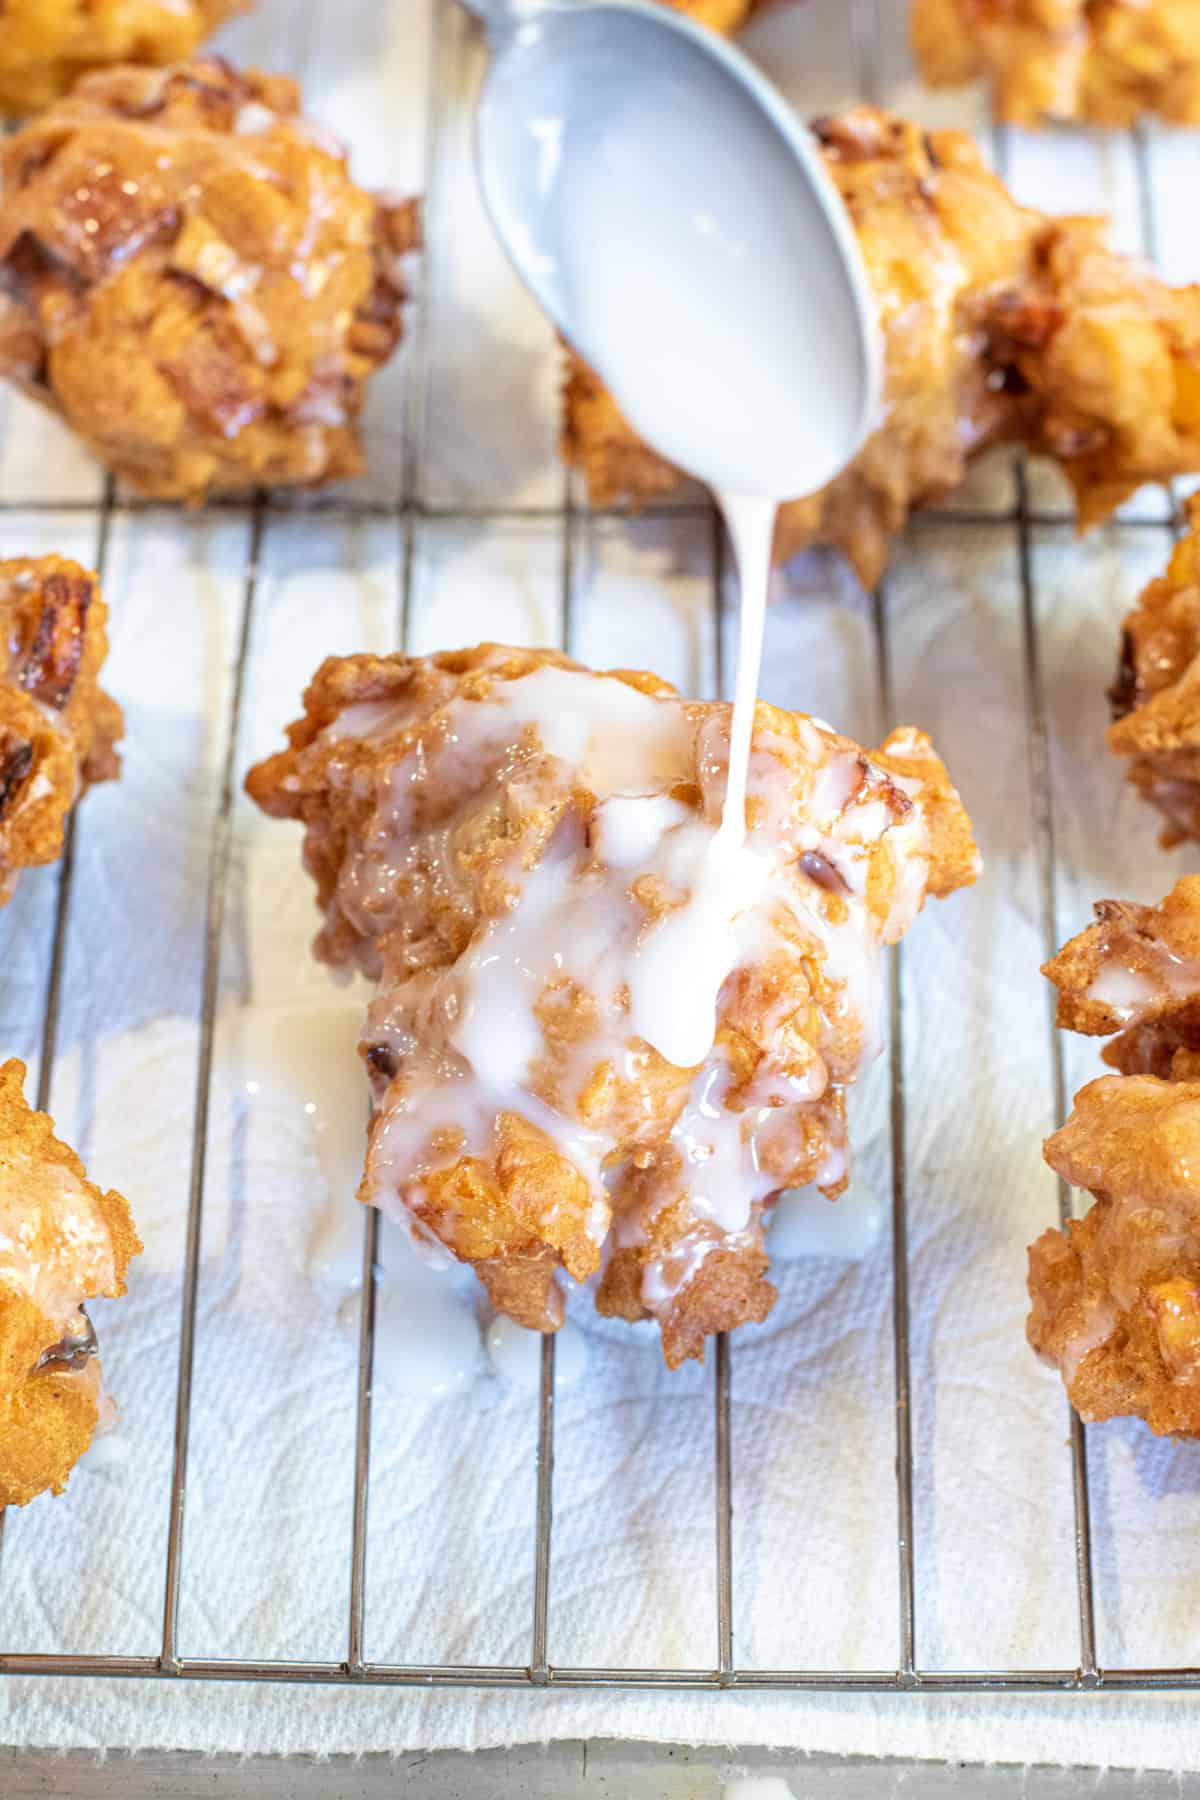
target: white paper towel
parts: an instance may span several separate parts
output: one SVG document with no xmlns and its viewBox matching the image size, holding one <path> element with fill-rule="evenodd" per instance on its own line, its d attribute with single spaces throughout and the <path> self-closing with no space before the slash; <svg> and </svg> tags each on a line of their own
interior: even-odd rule
<svg viewBox="0 0 1200 1800">
<path fill-rule="evenodd" d="M 921 522 L 898 551 L 886 594 L 896 716 L 931 730 L 974 811 L 988 867 L 978 890 L 926 911 L 904 948 L 904 1072 L 912 1293 L 918 1662 L 925 1668 L 1073 1666 L 1078 1656 L 1066 1420 L 1060 1390 L 1023 1346 L 1023 1247 L 1056 1213 L 1039 1141 L 1052 1124 L 1019 574 L 1005 461 L 981 469 L 961 503 L 996 520 Z M 126 1301 L 96 1307 L 107 1375 L 124 1408 L 120 1435 L 61 1499 L 9 1516 L 0 1574 L 3 1649 L 155 1655 L 160 1645 L 184 1228 L 190 1168 L 206 884 L 253 523 L 236 509 L 201 518 L 119 510 L 106 569 L 114 635 L 108 678 L 129 716 L 125 779 L 89 797 L 81 816 L 52 1107 L 96 1176 L 130 1194 L 147 1246 Z M 365 177 L 432 192 L 423 325 L 371 401 L 372 472 L 351 496 L 386 501 L 400 491 L 407 415 L 424 501 L 406 610 L 397 520 L 301 510 L 270 515 L 261 551 L 237 770 L 273 747 L 322 655 L 369 647 L 560 639 L 561 471 L 554 456 L 556 357 L 549 329 L 514 289 L 470 186 L 467 105 L 481 53 L 466 19 L 440 0 L 433 34 L 426 5 L 263 3 L 229 38 L 231 51 L 307 73 L 312 109 L 353 139 Z M 267 1053 L 314 1009 L 345 1023 L 356 1006 L 307 957 L 314 916 L 294 834 L 238 801 L 221 966 L 179 1639 L 183 1656 L 340 1659 L 346 1652 L 356 1368 L 330 1293 L 305 1274 L 305 1249 L 328 1186 L 310 1125 L 286 1106 L 246 1094 Z M 0 1739 L 26 1744 L 332 1752 L 484 1744 L 586 1733 L 795 1745 L 820 1750 L 1200 1768 L 1200 1713 L 1168 1699 L 340 1690 L 87 1681 L 3 1683 Z M 898 1616 L 890 1258 L 887 1236 L 860 1262 L 788 1262 L 776 1313 L 734 1351 L 734 1622 L 738 1666 L 877 1669 L 896 1665 Z M 556 1665 L 712 1667 L 715 1656 L 712 1370 L 666 1374 L 651 1343 L 580 1315 L 591 1345 L 586 1378 L 559 1395 L 549 1650 Z M 413 1403 L 381 1386 L 374 1417 L 366 1656 L 379 1661 L 527 1663 L 533 1591 L 536 1399 L 484 1376 L 451 1402 Z M 1078 544 L 1064 527 L 1038 528 L 1032 549 L 1056 812 L 1061 935 L 1104 893 L 1156 898 L 1182 864 L 1163 855 L 1100 748 L 1116 621 L 1167 551 L 1155 496 L 1130 509 L 1133 522 Z M 1111 1665 L 1198 1661 L 1200 1452 L 1119 1424 L 1091 1434 L 1099 1647 Z M 714 692 L 718 664 L 706 517 L 580 525 L 571 646 L 585 661 L 653 667 L 698 695 Z M 830 560 L 796 564 L 769 622 L 763 694 L 817 711 L 870 742 L 883 733 L 870 609 Z M 7 398 L 0 449 L 0 550 L 96 556 L 97 473 L 63 431 Z M 1049 205 L 1113 208 L 1126 242 L 1139 236 L 1134 153 L 1126 138 L 1057 134 L 1006 141 L 1013 181 Z M 36 1057 L 57 876 L 28 876 L 0 920 L 0 1048 Z M 842 5 L 815 0 L 756 28 L 758 49 L 804 106 L 840 104 L 856 83 Z M 881 1209 L 890 1205 L 892 1142 L 886 1062 L 855 1096 L 857 1190 Z M 885 92 L 925 111 L 899 53 L 903 8 L 885 5 L 875 47 Z M 1177 213 L 1184 162 L 1173 140 L 1150 133 L 1147 154 L 1160 226 Z M 1089 1073 L 1093 1052 L 1069 1046 L 1072 1086 Z M 1053 509 L 1062 492 L 1039 474 L 1035 502 Z M 425 132 L 431 67 L 438 130 Z M 506 520 L 460 516 L 506 505 Z M 1177 236 L 1163 254 L 1183 276 Z"/>
</svg>

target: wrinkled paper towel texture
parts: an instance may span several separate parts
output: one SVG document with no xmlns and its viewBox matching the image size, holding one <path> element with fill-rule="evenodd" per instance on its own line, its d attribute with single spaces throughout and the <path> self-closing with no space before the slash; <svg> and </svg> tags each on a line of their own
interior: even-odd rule
<svg viewBox="0 0 1200 1800">
<path fill-rule="evenodd" d="M 910 1233 L 917 1654 L 922 1668 L 1074 1668 L 1079 1653 L 1065 1403 L 1023 1344 L 1025 1244 L 1057 1214 L 1039 1143 L 1052 1124 L 1019 553 L 1005 459 L 978 472 L 958 511 L 917 525 L 898 549 L 885 596 L 895 718 L 930 730 L 975 814 L 988 871 L 976 890 L 926 910 L 902 951 L 904 1142 Z M 209 858 L 254 526 L 250 511 L 116 510 L 106 553 L 114 641 L 108 683 L 127 708 L 126 776 L 82 809 L 51 1103 L 97 1177 L 128 1192 L 147 1244 L 127 1301 L 95 1308 L 122 1430 L 65 1496 L 9 1516 L 0 1589 L 3 1649 L 154 1655 L 159 1652 Z M 557 357 L 550 329 L 516 289 L 482 219 L 469 170 L 469 103 L 483 63 L 478 32 L 449 2 L 268 1 L 227 35 L 229 53 L 306 75 L 311 111 L 348 137 L 365 180 L 432 194 L 422 325 L 371 399 L 372 474 L 345 497 L 386 503 L 401 490 L 407 421 L 423 501 L 405 610 L 397 517 L 272 509 L 263 529 L 236 771 L 273 747 L 322 655 L 407 641 L 421 651 L 480 639 L 560 642 L 561 469 L 555 457 Z M 357 1353 L 303 1259 L 327 1186 L 303 1120 L 244 1093 L 314 1011 L 349 1043 L 363 996 L 335 988 L 307 955 L 315 918 L 294 830 L 259 818 L 239 793 L 225 924 L 209 1131 L 179 1641 L 183 1656 L 340 1660 L 346 1652 Z M 0 1686 L 0 1739 L 25 1744 L 331 1752 L 461 1746 L 590 1734 L 785 1744 L 817 1750 L 1200 1767 L 1200 1713 L 1169 1698 L 416 1691 L 20 1679 Z M 861 1261 L 797 1260 L 780 1266 L 778 1308 L 733 1350 L 735 1661 L 740 1668 L 894 1669 L 898 1618 L 890 1238 L 892 1120 L 886 1055 L 856 1095 L 856 1192 L 881 1215 L 880 1241 Z M 651 1344 L 587 1317 L 588 1375 L 558 1397 L 549 1655 L 556 1665 L 712 1667 L 716 1657 L 712 1366 L 667 1374 Z M 484 1375 L 454 1401 L 416 1403 L 379 1388 L 374 1421 L 365 1655 L 389 1662 L 528 1663 L 533 1595 L 536 1398 Z M 1117 527 L 1077 544 L 1065 523 L 1033 526 L 1030 548 L 1057 843 L 1058 932 L 1077 929 L 1098 896 L 1158 897 L 1188 860 L 1166 856 L 1100 747 L 1117 621 L 1168 550 L 1163 500 L 1149 495 Z M 1091 1434 L 1099 1653 L 1112 1666 L 1195 1662 L 1200 1651 L 1200 1451 L 1120 1422 Z M 685 508 L 672 517 L 580 524 L 571 611 L 572 649 L 585 661 L 652 667 L 700 696 L 715 691 L 718 665 L 709 519 Z M 794 564 L 768 623 L 763 692 L 875 743 L 885 728 L 870 605 L 831 559 Z M 96 557 L 100 474 L 54 421 L 7 397 L 0 441 L 0 550 Z M 995 144 L 1018 191 L 1050 207 L 1111 210 L 1130 248 L 1144 241 L 1133 148 L 1125 135 L 1007 134 Z M 832 108 L 863 89 L 841 0 L 812 0 L 758 25 L 753 45 L 804 108 Z M 0 921 L 4 1049 L 36 1059 L 58 877 L 28 876 Z M 1145 145 L 1161 260 L 1187 276 L 1186 141 L 1151 131 Z M 921 95 L 904 63 L 902 6 L 884 4 L 867 74 L 894 105 L 982 126 L 971 98 Z M 1095 1050 L 1066 1045 L 1071 1090 L 1095 1068 Z M 1062 514 L 1064 494 L 1035 471 L 1032 505 Z M 725 593 L 725 670 L 731 669 L 734 594 Z M 446 517 L 507 506 L 522 517 Z"/>
</svg>

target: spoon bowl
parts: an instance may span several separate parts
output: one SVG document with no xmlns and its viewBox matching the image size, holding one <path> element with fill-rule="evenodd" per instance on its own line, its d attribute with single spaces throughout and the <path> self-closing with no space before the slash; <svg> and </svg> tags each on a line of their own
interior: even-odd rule
<svg viewBox="0 0 1200 1800">
<path fill-rule="evenodd" d="M 566 0 L 487 17 L 495 53 L 477 114 L 477 165 L 486 205 L 516 270 L 572 346 L 596 369 L 639 434 L 673 463 L 722 492 L 779 499 L 816 492 L 852 460 L 878 411 L 879 345 L 870 292 L 852 226 L 810 134 L 745 55 L 669 8 L 630 0 Z"/>
</svg>

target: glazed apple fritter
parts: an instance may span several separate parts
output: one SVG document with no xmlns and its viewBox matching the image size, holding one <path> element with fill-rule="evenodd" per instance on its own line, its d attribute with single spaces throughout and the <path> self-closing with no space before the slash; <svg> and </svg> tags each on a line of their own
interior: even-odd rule
<svg viewBox="0 0 1200 1800">
<path fill-rule="evenodd" d="M 1107 735 L 1110 748 L 1127 761 L 1128 780 L 1166 819 L 1162 842 L 1166 848 L 1186 839 L 1200 838 L 1200 497 L 1194 497 L 1187 507 L 1188 530 L 1175 546 L 1165 575 L 1149 584 L 1124 622 L 1118 674 L 1110 693 L 1115 717 Z"/>
<path fill-rule="evenodd" d="M 774 1302 L 763 1227 L 779 1189 L 813 1183 L 834 1198 L 847 1180 L 844 1092 L 875 1048 L 879 949 L 904 933 L 929 892 L 939 896 L 974 880 L 978 862 L 966 814 L 927 738 L 904 729 L 871 754 L 809 718 L 758 705 L 750 782 L 748 845 L 733 866 L 738 895 L 714 900 L 707 868 L 723 801 L 731 708 L 688 701 L 648 673 L 595 674 L 555 653 L 490 646 L 424 658 L 359 656 L 326 660 L 309 689 L 286 750 L 252 769 L 246 787 L 268 814 L 304 821 L 304 856 L 324 919 L 316 954 L 380 982 L 361 1042 L 376 1103 L 361 1195 L 473 1265 L 496 1307 L 529 1328 L 556 1329 L 564 1316 L 560 1274 L 595 1282 L 601 1313 L 659 1321 L 667 1363 L 702 1356 L 705 1336 L 765 1316 Z M 682 1066 L 679 1019 L 698 1020 L 707 1055 Z"/>
<path fill-rule="evenodd" d="M 20 869 L 53 861 L 61 853 L 68 814 L 87 786 L 120 773 L 115 745 L 124 728 L 120 708 L 97 684 L 107 648 L 106 611 L 95 576 L 67 559 L 49 556 L 0 561 L 0 907 L 12 896 Z"/>
<path fill-rule="evenodd" d="M 1118 1072 L 1085 1085 L 1065 1126 L 1046 1142 L 1046 1160 L 1071 1184 L 1091 1191 L 1094 1204 L 1083 1219 L 1044 1234 L 1029 1250 L 1029 1338 L 1036 1351 L 1060 1368 L 1071 1402 L 1087 1421 L 1134 1414 L 1158 1433 L 1200 1435 L 1200 876 L 1188 876 L 1157 907 L 1105 900 L 1096 907 L 1097 922 L 1065 946 L 1044 970 L 1059 990 L 1058 1023 L 1090 1035 L 1115 1035 L 1102 1054 Z"/>
<path fill-rule="evenodd" d="M 105 1193 L 89 1181 L 78 1155 L 55 1137 L 52 1118 L 30 1109 L 23 1098 L 24 1065 L 11 1059 L 0 1067 L 0 1507 L 24 1504 L 43 1491 L 61 1492 L 74 1465 L 89 1445 L 100 1418 L 103 1397 L 96 1337 L 84 1305 L 91 1297 L 123 1295 L 128 1261 L 142 1249 L 124 1198 L 114 1190 Z"/>
<path fill-rule="evenodd" d="M 187 57 L 230 16 L 245 9 L 250 0 L 6 0 L 0 11 L 0 111 L 19 116 L 33 113 L 61 96 L 87 71 L 125 62 L 162 65 Z"/>
<path fill-rule="evenodd" d="M 87 77 L 72 94 L 0 145 L 0 279 L 0 371 L 58 412 L 122 480 L 152 498 L 198 502 L 208 495 L 263 485 L 319 485 L 362 469 L 358 424 L 368 378 L 388 359 L 400 336 L 403 289 L 398 258 L 417 241 L 415 205 L 367 193 L 352 182 L 343 151 L 302 116 L 294 82 L 208 59 L 163 70 L 125 67 Z"/>
<path fill-rule="evenodd" d="M 1200 9 L 1193 0 L 913 0 L 912 41 L 921 74 L 933 85 L 956 85 L 982 78 L 989 83 L 999 117 L 1030 126 L 1047 117 L 1123 126 L 1151 113 L 1183 126 L 1200 123 Z"/>
<path fill-rule="evenodd" d="M 1170 289 L 1151 270 L 1109 248 L 1102 220 L 1050 217 L 1017 205 L 966 135 L 950 131 L 925 134 L 899 118 L 865 107 L 814 124 L 828 168 L 854 221 L 885 339 L 885 417 L 852 465 L 820 494 L 781 506 L 774 553 L 780 560 L 813 543 L 840 546 L 868 586 L 885 566 L 887 541 L 914 508 L 945 497 L 962 482 L 970 458 L 991 445 L 1011 442 L 1057 462 L 1074 489 L 1081 528 L 1100 521 L 1141 485 L 1200 467 L 1200 288 Z M 593 371 L 571 357 L 566 388 L 564 455 L 583 471 L 593 502 L 644 501 L 672 490 L 681 476 L 638 439 Z"/>
</svg>

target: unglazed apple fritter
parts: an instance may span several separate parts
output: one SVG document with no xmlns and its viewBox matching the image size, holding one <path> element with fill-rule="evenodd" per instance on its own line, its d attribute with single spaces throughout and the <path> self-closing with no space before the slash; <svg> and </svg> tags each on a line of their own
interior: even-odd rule
<svg viewBox="0 0 1200 1800">
<path fill-rule="evenodd" d="M 24 1065 L 13 1059 L 0 1066 L 0 1507 L 22 1505 L 43 1491 L 61 1492 L 74 1465 L 91 1442 L 104 1404 L 96 1336 L 84 1306 L 91 1297 L 123 1295 L 128 1263 L 142 1248 L 123 1197 L 91 1184 L 77 1154 L 57 1138 L 49 1115 L 31 1110 L 23 1098 Z"/>
<path fill-rule="evenodd" d="M 474 1267 L 496 1307 L 529 1328 L 556 1329 L 563 1317 L 563 1272 L 578 1283 L 595 1276 L 601 1313 L 659 1322 L 667 1363 L 702 1356 L 706 1336 L 765 1316 L 774 1301 L 763 1225 L 779 1189 L 813 1183 L 833 1199 L 848 1179 L 844 1092 L 876 1049 L 880 948 L 903 935 L 925 899 L 973 881 L 978 861 L 964 809 L 926 737 L 906 728 L 870 754 L 813 719 L 757 706 L 744 846 L 717 843 L 729 749 L 729 706 L 686 701 L 653 674 L 591 672 L 555 653 L 490 646 L 424 658 L 359 656 L 326 661 L 309 689 L 286 750 L 251 770 L 247 788 L 266 812 L 305 823 L 304 856 L 324 919 L 317 955 L 379 980 L 361 1043 L 376 1104 L 361 1195 Z M 685 1067 L 681 1043 L 708 1047 Z"/>
<path fill-rule="evenodd" d="M 997 115 L 1009 121 L 1033 126 L 1046 117 L 1124 126 L 1147 114 L 1181 125 L 1200 124 L 1200 9 L 1195 0 L 913 0 L 912 41 L 923 78 L 936 85 L 956 85 L 982 78 L 989 82 Z"/>
<path fill-rule="evenodd" d="M 12 896 L 20 869 L 53 861 L 61 853 L 68 814 L 87 787 L 120 772 L 115 745 L 124 727 L 119 706 L 97 684 L 107 648 L 106 611 L 95 576 L 66 559 L 49 556 L 0 561 L 0 906 Z"/>
<path fill-rule="evenodd" d="M 302 116 L 294 82 L 208 59 L 163 70 L 125 67 L 87 77 L 72 93 L 0 146 L 0 371 L 63 416 L 108 467 L 145 496 L 191 502 L 260 485 L 316 485 L 356 474 L 363 466 L 358 424 L 369 380 L 400 340 L 403 290 L 399 259 L 417 240 L 416 206 L 368 193 L 352 182 L 343 150 Z"/>
<path fill-rule="evenodd" d="M 1087 1421 L 1127 1414 L 1143 1418 L 1156 1433 L 1200 1435 L 1200 876 L 1188 876 L 1156 907 L 1107 900 L 1096 907 L 1097 921 L 1061 950 L 1044 970 L 1059 990 L 1058 1022 L 1080 1032 L 1113 1037 L 1103 1057 L 1119 1073 L 1103 1076 L 1081 1089 L 1066 1125 L 1046 1142 L 1046 1159 L 1068 1182 L 1090 1192 L 1094 1202 L 1084 1218 L 1040 1237 L 1029 1252 L 1029 1339 L 1035 1350 L 1060 1369 L 1072 1404 Z"/>
<path fill-rule="evenodd" d="M 929 132 L 876 109 L 865 107 L 814 123 L 824 160 L 856 227 L 885 342 L 884 417 L 852 465 L 818 495 L 785 503 L 780 510 L 774 553 L 780 560 L 813 543 L 841 547 L 868 586 L 879 578 L 890 538 L 914 508 L 947 497 L 962 481 L 971 457 L 990 446 L 1010 442 L 1057 463 L 1073 487 L 1081 527 L 1097 523 L 1140 486 L 1200 468 L 1200 288 L 1171 289 L 1144 265 L 1109 248 L 1103 220 L 1050 217 L 1016 203 L 965 134 L 951 131 Z M 675 488 L 681 475 L 639 440 L 594 372 L 572 356 L 566 385 L 564 455 L 583 472 L 593 503 L 647 502 Z"/>
</svg>

